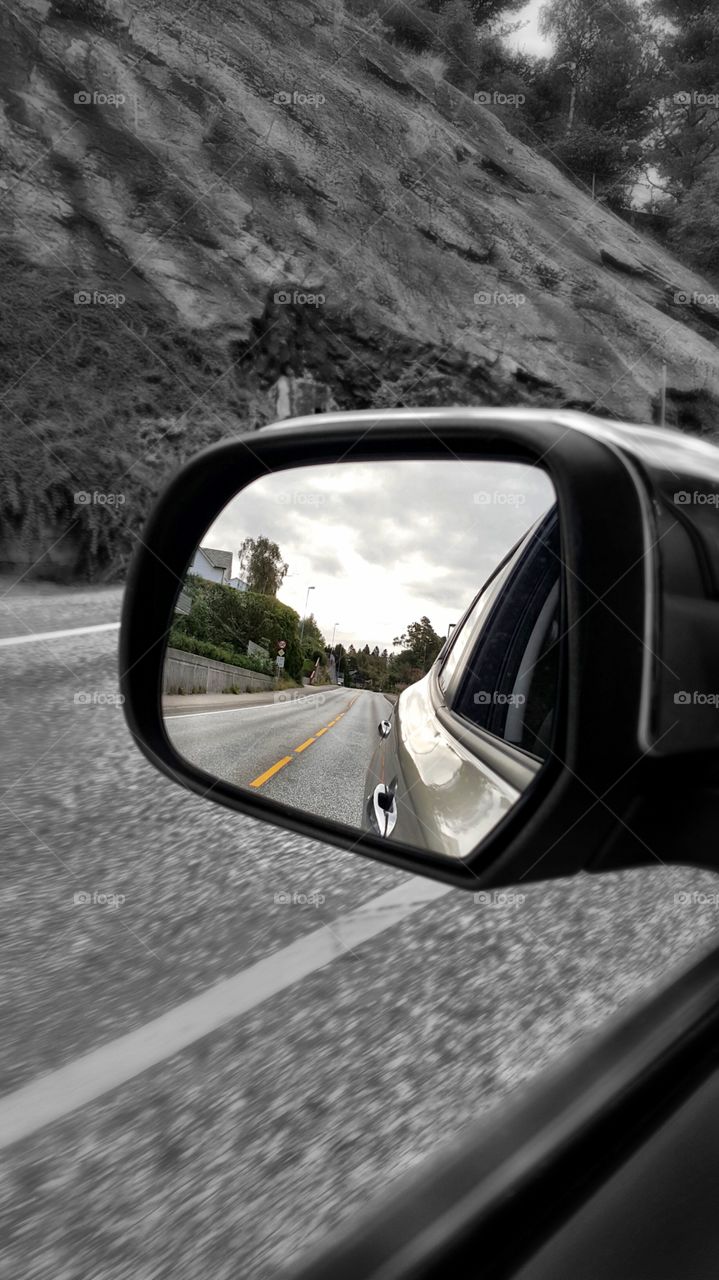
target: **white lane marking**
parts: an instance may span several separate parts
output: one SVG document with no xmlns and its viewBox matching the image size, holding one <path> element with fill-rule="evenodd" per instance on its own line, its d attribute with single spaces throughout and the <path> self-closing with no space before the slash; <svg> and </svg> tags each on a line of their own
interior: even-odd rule
<svg viewBox="0 0 719 1280">
<path fill-rule="evenodd" d="M 84 1106 L 177 1053 L 383 931 L 403 921 L 417 909 L 449 892 L 451 887 L 414 876 L 398 886 L 321 927 L 160 1016 L 149 1023 L 0 1098 L 0 1148 L 6 1148 Z"/>
<path fill-rule="evenodd" d="M 58 639 L 78 635 L 119 629 L 121 624 L 117 621 L 67 629 L 58 630 L 41 633 L 29 633 L 25 635 L 4 638 L 0 638 L 0 647 L 8 646 L 46 640 Z"/>
<path fill-rule="evenodd" d="M 229 713 L 234 714 L 241 710 L 257 710 L 263 707 L 275 705 L 274 704 L 243 704 L 242 706 L 229 708 L 218 708 L 212 711 L 198 712 L 193 713 L 180 711 L 174 712 L 163 712 L 163 718 L 166 720 L 176 719 L 183 720 L 203 716 L 225 714 Z"/>
<path fill-rule="evenodd" d="M 235 713 L 241 710 L 261 710 L 270 707 L 280 707 L 299 703 L 317 708 L 317 704 L 313 701 L 314 695 L 308 695 L 289 700 L 285 700 L 281 703 L 265 703 L 243 704 L 237 707 L 219 708 L 202 712 L 185 712 L 181 710 L 169 711 L 163 711 L 163 719 L 168 720 L 176 718 L 183 720 L 200 716 L 215 715 L 229 713 Z"/>
</svg>

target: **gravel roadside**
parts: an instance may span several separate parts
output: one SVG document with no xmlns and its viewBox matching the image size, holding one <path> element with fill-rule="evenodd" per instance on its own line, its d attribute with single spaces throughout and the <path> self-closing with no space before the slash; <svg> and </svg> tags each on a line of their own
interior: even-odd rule
<svg viewBox="0 0 719 1280">
<path fill-rule="evenodd" d="M 0 1190 L 0 1208 L 9 1225 L 0 1254 L 8 1273 L 39 1280 L 103 1275 L 103 1280 L 182 1280 L 274 1277 L 333 1227 L 377 1196 L 401 1174 L 446 1143 L 596 1028 L 630 998 L 644 992 L 716 929 L 716 907 L 676 905 L 676 894 L 716 888 L 716 877 L 661 870 L 532 886 L 518 906 L 488 907 L 457 891 L 275 998 L 239 1021 L 11 1151 Z"/>
</svg>

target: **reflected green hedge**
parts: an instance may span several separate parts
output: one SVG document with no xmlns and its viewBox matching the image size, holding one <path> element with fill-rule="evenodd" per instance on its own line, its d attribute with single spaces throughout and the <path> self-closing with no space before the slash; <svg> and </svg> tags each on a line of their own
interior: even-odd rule
<svg viewBox="0 0 719 1280">
<path fill-rule="evenodd" d="M 287 646 L 285 652 L 285 674 L 299 680 L 302 668 L 302 658 L 299 643 L 299 616 L 296 611 L 274 598 L 205 581 L 197 576 L 189 576 L 185 588 L 191 600 L 190 613 L 175 620 L 170 637 L 170 645 L 188 651 L 194 651 L 204 656 L 247 668 L 273 674 L 278 640 L 285 639 Z M 249 641 L 268 647 L 270 661 L 246 654 Z"/>
</svg>

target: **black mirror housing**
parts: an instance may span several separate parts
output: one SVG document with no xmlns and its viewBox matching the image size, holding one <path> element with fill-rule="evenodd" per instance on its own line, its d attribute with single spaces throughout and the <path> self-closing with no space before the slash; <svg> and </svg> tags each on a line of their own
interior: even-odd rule
<svg viewBox="0 0 719 1280">
<path fill-rule="evenodd" d="M 120 641 L 120 682 L 128 724 L 141 749 L 158 769 L 192 790 L 236 810 L 399 867 L 472 890 L 601 869 L 677 860 L 670 802 L 672 787 L 690 788 L 696 796 L 696 864 L 717 866 L 707 825 L 714 814 L 719 756 L 719 712 L 705 697 L 719 689 L 719 539 L 707 513 L 718 519 L 719 449 L 672 432 L 605 422 L 572 412 L 477 409 L 402 409 L 328 414 L 292 420 L 213 446 L 189 462 L 163 493 L 139 541 L 127 584 Z M 260 794 L 241 793 L 181 758 L 168 739 L 161 712 L 161 672 L 169 621 L 195 547 L 217 513 L 235 493 L 265 473 L 325 462 L 447 458 L 517 460 L 546 469 L 557 494 L 563 563 L 562 684 L 551 757 L 521 799 L 468 858 L 449 860 L 287 808 Z M 676 493 L 700 494 L 706 501 L 676 501 Z M 685 828 L 676 849 L 689 846 Z"/>
</svg>

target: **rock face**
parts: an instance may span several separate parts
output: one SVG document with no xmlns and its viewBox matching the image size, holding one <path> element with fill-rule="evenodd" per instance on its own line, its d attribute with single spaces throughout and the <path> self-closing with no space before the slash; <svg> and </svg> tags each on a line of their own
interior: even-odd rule
<svg viewBox="0 0 719 1280">
<path fill-rule="evenodd" d="M 269 394 L 273 418 L 277 420 L 293 417 L 328 412 L 338 407 L 329 387 L 317 382 L 311 377 L 297 377 L 282 375 L 270 390 Z"/>
<path fill-rule="evenodd" d="M 261 410 L 237 418 L 250 424 L 306 408 L 457 403 L 571 406 L 636 421 L 656 420 L 662 364 L 666 360 L 669 418 L 692 429 L 712 430 L 719 401 L 718 313 L 713 287 L 591 199 L 507 131 L 494 113 L 451 87 L 327 0 L 199 0 L 153 0 L 151 6 L 106 0 L 20 0 L 2 10 L 2 236 L 12 253 L 67 280 L 69 329 L 76 293 L 123 295 L 120 325 L 150 308 L 171 328 L 202 337 L 248 404 L 264 397 Z"/>
<path fill-rule="evenodd" d="M 172 2 L 141 6 L 90 0 L 21 0 L 15 15 L 4 9 L 4 125 L 6 234 L 33 261 L 66 263 L 78 282 L 172 305 L 180 325 L 209 329 L 250 377 L 269 387 L 281 376 L 310 374 L 335 389 L 342 404 L 352 400 L 351 358 L 370 364 L 357 398 L 361 404 L 431 351 L 437 364 L 482 400 L 548 399 L 638 419 L 651 419 L 664 355 L 670 388 L 719 396 L 719 362 L 711 318 L 673 297 L 711 294 L 707 284 L 591 200 L 506 131 L 494 114 L 428 73 L 345 14 L 339 22 L 330 0 L 227 0 L 190 6 Z M 274 334 L 277 309 L 285 321 Z M 421 377 L 413 396 L 422 403 Z"/>
</svg>

